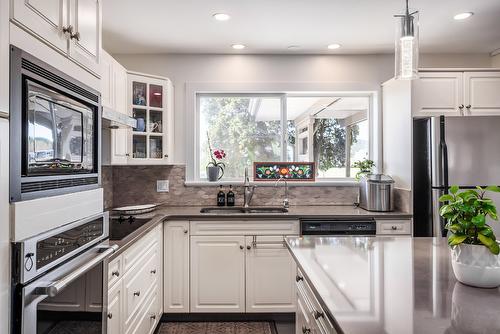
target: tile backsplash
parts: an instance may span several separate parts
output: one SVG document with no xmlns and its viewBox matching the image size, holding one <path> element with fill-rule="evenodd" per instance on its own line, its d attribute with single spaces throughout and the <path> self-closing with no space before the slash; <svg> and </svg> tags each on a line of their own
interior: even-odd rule
<svg viewBox="0 0 500 334">
<path fill-rule="evenodd" d="M 102 182 L 104 190 L 104 202 L 106 208 L 130 205 L 152 203 L 162 203 L 172 206 L 216 206 L 216 195 L 219 188 L 212 186 L 185 186 L 185 166 L 103 166 L 102 173 Z M 343 186 L 294 186 L 289 182 L 289 193 L 290 205 L 351 205 L 357 200 L 358 188 Z M 257 186 L 252 201 L 252 205 L 281 205 L 284 197 L 284 189 L 270 186 Z M 169 180 L 170 186 L 170 192 L 156 193 L 156 180 Z M 243 186 L 235 186 L 234 190 L 236 197 L 236 205 L 243 205 Z"/>
</svg>

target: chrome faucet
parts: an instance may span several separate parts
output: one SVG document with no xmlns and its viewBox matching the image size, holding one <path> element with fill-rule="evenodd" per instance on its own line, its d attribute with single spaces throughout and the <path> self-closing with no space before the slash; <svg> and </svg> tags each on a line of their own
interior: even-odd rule
<svg viewBox="0 0 500 334">
<path fill-rule="evenodd" d="M 255 189 L 255 185 L 251 186 L 250 183 L 248 172 L 248 167 L 245 167 L 244 187 L 244 208 L 248 208 L 252 199 Z"/>
<path fill-rule="evenodd" d="M 278 187 L 280 181 L 284 181 L 285 192 L 285 196 L 283 200 L 283 207 L 285 208 L 289 208 L 289 192 L 287 180 L 284 178 L 282 177 L 278 179 L 275 184 L 275 187 Z"/>
</svg>

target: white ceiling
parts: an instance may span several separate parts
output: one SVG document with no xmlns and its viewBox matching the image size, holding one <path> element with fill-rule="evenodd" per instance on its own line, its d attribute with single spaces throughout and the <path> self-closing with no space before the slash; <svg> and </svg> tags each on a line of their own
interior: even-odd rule
<svg viewBox="0 0 500 334">
<path fill-rule="evenodd" d="M 395 26 L 393 15 L 402 11 L 404 0 L 398 0 L 194 0 L 105 0 L 103 4 L 103 44 L 105 49 L 113 53 L 269 53 L 277 54 L 290 53 L 318 54 L 387 53 L 392 52 Z M 410 0 L 410 7 L 420 10 L 420 38 L 422 51 L 426 53 L 486 53 L 500 48 L 500 0 Z M 462 21 L 453 21 L 453 15 L 470 10 L 476 14 L 469 19 Z M 212 14 L 222 12 L 231 15 L 231 20 L 224 22 L 214 21 Z M 326 45 L 339 42 L 342 46 L 339 50 L 327 50 Z M 246 50 L 233 50 L 230 46 L 239 43 L 247 45 Z M 286 48 L 291 45 L 300 45 L 301 49 L 293 51 Z"/>
</svg>

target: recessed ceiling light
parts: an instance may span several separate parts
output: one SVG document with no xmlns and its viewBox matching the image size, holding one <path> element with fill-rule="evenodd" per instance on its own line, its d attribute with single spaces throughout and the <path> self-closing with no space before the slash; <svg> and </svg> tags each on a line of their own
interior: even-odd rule
<svg viewBox="0 0 500 334">
<path fill-rule="evenodd" d="M 341 46 L 340 44 L 334 43 L 336 44 L 331 44 L 326 47 L 331 50 L 332 50 L 340 48 Z"/>
<path fill-rule="evenodd" d="M 230 16 L 228 14 L 222 13 L 215 13 L 214 15 L 213 13 L 213 18 L 218 21 L 226 21 L 230 19 Z"/>
<path fill-rule="evenodd" d="M 453 18 L 456 20 L 463 20 L 468 18 L 472 16 L 474 14 L 471 12 L 463 12 L 465 13 L 460 13 L 455 15 Z"/>
<path fill-rule="evenodd" d="M 291 45 L 286 48 L 289 50 L 296 50 L 300 49 L 300 46 L 298 45 Z"/>
<path fill-rule="evenodd" d="M 246 48 L 246 46 L 242 44 L 233 44 L 232 47 L 233 49 L 240 50 Z"/>
</svg>

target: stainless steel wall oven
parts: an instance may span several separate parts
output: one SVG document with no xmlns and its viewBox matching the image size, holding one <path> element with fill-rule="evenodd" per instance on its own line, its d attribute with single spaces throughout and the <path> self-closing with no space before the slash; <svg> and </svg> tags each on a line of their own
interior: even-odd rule
<svg viewBox="0 0 500 334">
<path fill-rule="evenodd" d="M 10 198 L 12 202 L 96 188 L 100 185 L 100 120 L 101 114 L 100 93 L 88 87 L 18 48 L 11 46 L 10 53 L 10 107 L 11 111 L 10 132 L 10 179 Z"/>
<path fill-rule="evenodd" d="M 85 333 L 92 334 L 106 333 L 107 323 L 107 275 L 108 259 L 117 247 L 108 245 L 109 218 L 106 213 L 72 223 L 29 239 L 13 244 L 13 259 L 12 328 L 11 334 Z"/>
</svg>

